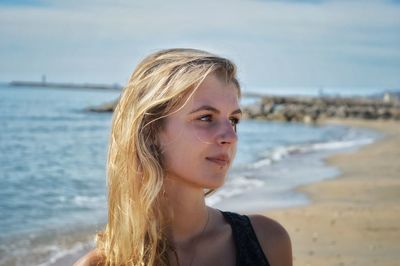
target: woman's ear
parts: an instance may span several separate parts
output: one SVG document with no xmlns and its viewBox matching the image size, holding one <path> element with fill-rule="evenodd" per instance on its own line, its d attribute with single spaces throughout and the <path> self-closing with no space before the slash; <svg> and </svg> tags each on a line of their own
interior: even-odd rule
<svg viewBox="0 0 400 266">
<path fill-rule="evenodd" d="M 168 141 L 167 139 L 167 135 L 163 126 L 162 125 L 158 128 L 158 131 L 157 135 L 155 139 L 155 145 L 161 150 L 159 151 L 163 151 L 164 147 Z"/>
<path fill-rule="evenodd" d="M 150 149 L 152 153 L 157 159 L 162 166 L 163 155 L 162 157 L 163 151 L 163 145 L 165 142 L 165 133 L 161 125 L 157 128 L 157 132 L 153 138 L 153 140 L 151 144 L 150 145 Z"/>
</svg>

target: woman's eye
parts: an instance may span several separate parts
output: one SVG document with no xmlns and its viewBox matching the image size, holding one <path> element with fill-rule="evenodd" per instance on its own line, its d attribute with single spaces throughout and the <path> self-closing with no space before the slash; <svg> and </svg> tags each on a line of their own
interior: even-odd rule
<svg viewBox="0 0 400 266">
<path fill-rule="evenodd" d="M 230 120 L 232 125 L 237 125 L 239 123 L 239 119 L 235 118 L 231 118 Z"/>
<path fill-rule="evenodd" d="M 237 124 L 238 124 L 240 120 L 237 118 L 231 118 L 230 120 L 233 128 L 236 133 L 237 131 Z"/>
<path fill-rule="evenodd" d="M 212 121 L 212 116 L 210 115 L 205 115 L 201 116 L 198 120 L 203 121 L 207 121 L 208 122 Z"/>
</svg>

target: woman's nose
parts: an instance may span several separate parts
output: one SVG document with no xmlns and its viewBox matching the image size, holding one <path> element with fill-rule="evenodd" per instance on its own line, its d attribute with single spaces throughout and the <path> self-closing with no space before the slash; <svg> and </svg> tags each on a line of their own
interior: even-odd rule
<svg viewBox="0 0 400 266">
<path fill-rule="evenodd" d="M 217 140 L 218 144 L 222 145 L 225 144 L 234 144 L 236 143 L 238 139 L 237 134 L 235 130 L 235 126 L 233 126 L 231 121 L 229 120 L 223 123 L 222 123 L 221 127 L 218 133 Z"/>
</svg>

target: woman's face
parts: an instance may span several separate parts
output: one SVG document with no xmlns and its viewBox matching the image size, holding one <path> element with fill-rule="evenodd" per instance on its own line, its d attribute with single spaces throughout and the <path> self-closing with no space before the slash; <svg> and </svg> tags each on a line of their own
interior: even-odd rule
<svg viewBox="0 0 400 266">
<path fill-rule="evenodd" d="M 238 98 L 238 90 L 234 84 L 221 81 L 216 75 L 212 74 L 206 78 L 193 95 L 183 107 L 166 118 L 160 136 L 160 143 L 163 154 L 163 166 L 165 167 L 167 178 L 171 178 L 188 184 L 194 186 L 210 189 L 214 189 L 220 187 L 223 183 L 228 170 L 234 158 L 236 151 L 237 140 L 236 125 L 241 117 Z"/>
</svg>

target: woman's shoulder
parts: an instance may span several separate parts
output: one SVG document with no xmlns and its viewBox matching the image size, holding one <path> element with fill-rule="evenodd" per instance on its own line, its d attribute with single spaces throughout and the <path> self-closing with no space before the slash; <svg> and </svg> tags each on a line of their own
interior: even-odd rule
<svg viewBox="0 0 400 266">
<path fill-rule="evenodd" d="M 291 243 L 289 235 L 284 227 L 276 221 L 272 219 L 262 215 L 249 215 L 250 220 L 259 242 L 262 247 L 264 253 L 268 259 L 271 265 L 277 265 L 292 266 L 292 252 Z"/>
<path fill-rule="evenodd" d="M 94 249 L 82 257 L 77 261 L 75 262 L 73 266 L 100 266 L 104 264 L 103 261 L 104 258 L 102 254 L 99 250 L 95 249 Z"/>
</svg>

